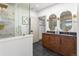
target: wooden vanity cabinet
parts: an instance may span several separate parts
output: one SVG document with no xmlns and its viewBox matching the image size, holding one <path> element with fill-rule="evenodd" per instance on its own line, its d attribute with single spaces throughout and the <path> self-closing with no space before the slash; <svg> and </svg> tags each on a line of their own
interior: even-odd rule
<svg viewBox="0 0 79 59">
<path fill-rule="evenodd" d="M 60 39 L 60 48 L 61 54 L 66 55 L 76 55 L 76 46 L 75 43 L 76 45 L 75 41 L 76 43 L 75 39 L 76 41 L 75 37 L 71 36 L 61 36 Z"/>
<path fill-rule="evenodd" d="M 72 36 L 67 36 L 54 34 L 43 33 L 42 42 L 43 46 L 51 50 L 66 56 L 73 55 L 75 56 L 76 54 L 76 37 Z"/>
<path fill-rule="evenodd" d="M 45 46 L 50 49 L 51 47 L 49 42 L 50 42 L 50 37 L 49 34 L 44 34 L 43 36 L 42 34 L 42 39 L 45 39 L 43 40 L 42 41 L 43 46 Z M 49 40 L 49 41 L 48 41 L 48 40 Z"/>
<path fill-rule="evenodd" d="M 58 52 L 59 50 L 60 41 L 58 40 L 60 40 L 58 36 L 52 35 L 50 35 L 50 39 L 51 43 L 50 41 L 51 47 L 52 50 Z M 52 48 L 53 48 L 54 49 L 52 49 Z"/>
</svg>

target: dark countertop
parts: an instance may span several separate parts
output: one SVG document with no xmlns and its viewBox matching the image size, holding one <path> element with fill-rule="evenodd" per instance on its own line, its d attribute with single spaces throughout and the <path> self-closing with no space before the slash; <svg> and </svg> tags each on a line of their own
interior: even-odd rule
<svg viewBox="0 0 79 59">
<path fill-rule="evenodd" d="M 58 34 L 54 31 L 48 31 L 46 32 L 52 34 L 61 35 L 68 36 L 72 36 L 77 37 L 77 33 L 75 32 L 65 32 L 59 31 L 59 33 Z"/>
<path fill-rule="evenodd" d="M 63 34 L 51 33 L 46 32 L 47 34 L 51 34 L 60 35 L 67 36 L 71 36 L 75 37 L 77 36 L 67 34 Z"/>
</svg>

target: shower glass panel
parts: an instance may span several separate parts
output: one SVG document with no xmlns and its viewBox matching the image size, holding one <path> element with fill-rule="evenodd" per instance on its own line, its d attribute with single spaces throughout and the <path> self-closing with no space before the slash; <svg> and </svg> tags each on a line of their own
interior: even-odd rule
<svg viewBox="0 0 79 59">
<path fill-rule="evenodd" d="M 0 38 L 6 38 L 10 37 L 21 36 L 29 34 L 30 30 L 30 23 L 29 16 L 30 18 L 29 14 L 30 16 L 29 11 L 30 11 L 29 4 L 25 3 L 0 3 Z"/>
<path fill-rule="evenodd" d="M 30 13 L 29 15 L 29 4 L 25 3 L 18 3 L 20 4 L 16 4 L 15 9 L 16 9 L 15 14 L 16 14 L 15 17 L 16 15 L 15 19 L 16 17 L 15 22 L 16 25 L 15 26 L 16 30 L 15 28 L 15 33 L 16 37 L 18 35 L 22 36 L 20 35 L 25 35 L 29 34 L 29 30 L 30 32 L 29 27 L 30 27 L 29 22 L 30 22 L 29 19 L 30 15 L 29 17 Z"/>
</svg>

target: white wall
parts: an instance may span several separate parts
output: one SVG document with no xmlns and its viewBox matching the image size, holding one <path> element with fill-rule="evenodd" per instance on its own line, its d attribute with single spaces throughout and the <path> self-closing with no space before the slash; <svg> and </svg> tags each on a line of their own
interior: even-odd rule
<svg viewBox="0 0 79 59">
<path fill-rule="evenodd" d="M 0 56 L 33 56 L 33 44 L 32 46 L 33 40 L 33 35 L 27 35 L 25 36 L 20 36 L 9 38 L 1 39 L 0 42 Z"/>
<path fill-rule="evenodd" d="M 38 22 L 39 24 L 38 19 L 38 14 L 35 12 L 31 10 L 30 14 L 31 18 L 31 29 L 33 32 L 33 42 L 35 42 L 39 41 L 39 26 Z"/>
<path fill-rule="evenodd" d="M 77 24 L 78 22 L 77 27 L 78 27 L 77 32 L 77 54 L 79 57 L 79 4 L 76 5 L 78 5 L 77 8 Z"/>
<path fill-rule="evenodd" d="M 49 25 L 47 21 L 49 17 L 49 15 L 54 14 L 56 14 L 58 18 L 59 16 L 60 18 L 60 14 L 64 11 L 67 11 L 68 10 L 72 12 L 72 15 L 75 14 L 77 15 L 77 4 L 71 3 L 65 3 L 61 4 L 58 4 L 45 9 L 45 10 L 39 12 L 39 16 L 46 16 L 47 17 L 46 20 L 46 31 L 49 30 L 50 30 L 48 26 Z M 76 19 L 72 18 L 73 22 L 72 20 L 72 29 L 68 31 L 71 31 L 74 32 L 72 31 L 77 32 L 77 19 L 75 18 Z M 58 21 L 58 25 L 57 26 L 60 32 L 61 31 L 62 31 L 60 28 L 59 24 L 61 23 Z"/>
</svg>

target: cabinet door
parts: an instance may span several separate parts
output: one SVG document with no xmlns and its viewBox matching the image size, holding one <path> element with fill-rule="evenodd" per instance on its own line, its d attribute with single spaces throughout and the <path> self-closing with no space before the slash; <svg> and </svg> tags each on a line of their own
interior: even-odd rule
<svg viewBox="0 0 79 59">
<path fill-rule="evenodd" d="M 42 36 L 43 40 L 42 38 L 43 47 L 44 46 L 48 48 L 50 48 L 50 35 L 48 34 L 43 34 L 43 38 Z"/>
<path fill-rule="evenodd" d="M 51 48 L 52 50 L 56 52 L 60 51 L 59 50 L 59 44 L 60 44 L 59 40 L 59 36 L 55 35 L 50 35 L 50 38 L 51 42 L 50 40 Z"/>
<path fill-rule="evenodd" d="M 60 40 L 60 41 L 61 46 L 60 44 L 61 53 L 64 55 L 74 55 L 75 51 L 75 42 L 73 37 L 67 36 L 62 36 Z"/>
<path fill-rule="evenodd" d="M 59 51 L 60 47 L 60 36 L 58 34 L 55 38 L 55 48 L 56 52 L 58 52 L 59 54 L 60 49 Z"/>
</svg>

